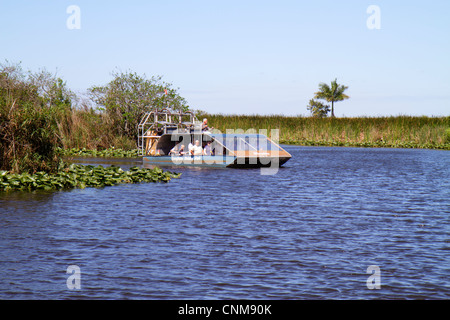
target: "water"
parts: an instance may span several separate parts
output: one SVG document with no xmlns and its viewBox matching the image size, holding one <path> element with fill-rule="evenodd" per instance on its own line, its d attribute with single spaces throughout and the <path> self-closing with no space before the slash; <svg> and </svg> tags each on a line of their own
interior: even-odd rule
<svg viewBox="0 0 450 320">
<path fill-rule="evenodd" d="M 450 298 L 450 153 L 446 151 L 421 150 L 299 147 L 286 146 L 293 157 L 275 176 L 260 175 L 260 169 L 175 169 L 183 176 L 166 184 L 152 183 L 70 191 L 0 194 L 0 299 L 446 299 Z M 68 290 L 66 281 L 70 275 L 65 272 L 70 264 L 79 266 L 81 273 L 81 290 Z M 380 269 L 380 289 L 369 290 L 367 268 L 373 264 Z"/>
</svg>

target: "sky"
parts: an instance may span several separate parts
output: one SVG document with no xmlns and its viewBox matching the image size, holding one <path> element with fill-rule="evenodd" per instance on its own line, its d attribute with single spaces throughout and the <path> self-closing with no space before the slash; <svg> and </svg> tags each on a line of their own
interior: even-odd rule
<svg viewBox="0 0 450 320">
<path fill-rule="evenodd" d="M 172 84 L 187 101 L 191 108 L 213 113 L 230 114 L 245 114 L 310 115 L 306 107 L 321 82 L 329 83 L 335 79 L 341 84 L 348 86 L 349 99 L 335 104 L 335 114 L 339 117 L 415 115 L 413 116 L 450 116 L 450 0 L 417 1 L 391 0 L 302 1 L 298 0 L 257 1 L 249 0 L 141 0 L 114 1 L 92 0 L 20 0 L 10 1 L 0 0 L 0 63 L 11 62 L 20 63 L 24 70 L 38 71 L 45 69 L 60 76 L 73 91 L 82 94 L 91 86 L 108 84 L 114 71 L 132 71 L 147 77 L 162 76 L 164 81 Z M 78 6 L 79 13 L 69 10 L 72 5 Z M 374 5 L 379 11 L 367 10 Z"/>
</svg>

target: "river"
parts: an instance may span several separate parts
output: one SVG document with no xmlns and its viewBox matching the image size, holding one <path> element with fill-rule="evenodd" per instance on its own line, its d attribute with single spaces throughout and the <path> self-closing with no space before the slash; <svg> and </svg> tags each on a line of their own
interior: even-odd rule
<svg viewBox="0 0 450 320">
<path fill-rule="evenodd" d="M 0 299 L 319 299 L 450 299 L 450 152 L 434 150 L 341 148 L 284 146 L 294 156 L 274 175 L 261 175 L 260 169 L 169 168 L 183 175 L 166 183 L 149 183 L 53 192 L 17 192 L 0 194 Z M 68 266 L 76 266 L 79 273 L 67 273 Z M 121 161 L 124 168 L 135 163 Z"/>
</svg>

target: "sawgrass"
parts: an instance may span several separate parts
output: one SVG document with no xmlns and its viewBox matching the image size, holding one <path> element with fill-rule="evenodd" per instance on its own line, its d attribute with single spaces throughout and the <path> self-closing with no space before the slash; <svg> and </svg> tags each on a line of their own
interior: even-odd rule
<svg viewBox="0 0 450 320">
<path fill-rule="evenodd" d="M 245 131 L 252 129 L 266 129 L 269 136 L 271 129 L 279 129 L 279 143 L 314 146 L 342 146 L 375 147 L 416 148 L 441 149 L 450 150 L 450 117 L 426 117 L 402 116 L 380 117 L 330 118 L 321 118 L 294 116 L 270 115 L 266 116 L 258 115 L 235 115 L 207 114 L 202 116 L 207 117 L 209 125 L 225 133 L 227 129 L 241 129 Z"/>
</svg>

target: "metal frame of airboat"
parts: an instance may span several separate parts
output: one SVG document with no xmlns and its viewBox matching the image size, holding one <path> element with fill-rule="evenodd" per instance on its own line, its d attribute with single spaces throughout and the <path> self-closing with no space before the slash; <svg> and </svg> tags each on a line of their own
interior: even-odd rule
<svg viewBox="0 0 450 320">
<path fill-rule="evenodd" d="M 173 133 L 173 131 L 186 132 L 190 131 L 195 125 L 200 125 L 192 112 L 186 112 L 172 113 L 167 110 L 155 111 L 145 113 L 138 126 L 139 135 L 138 138 L 138 148 L 141 156 L 149 156 L 152 148 L 156 148 L 156 143 L 163 134 Z M 183 117 L 189 117 L 189 121 L 183 121 Z M 172 120 L 178 116 L 178 121 L 176 122 Z"/>
</svg>

